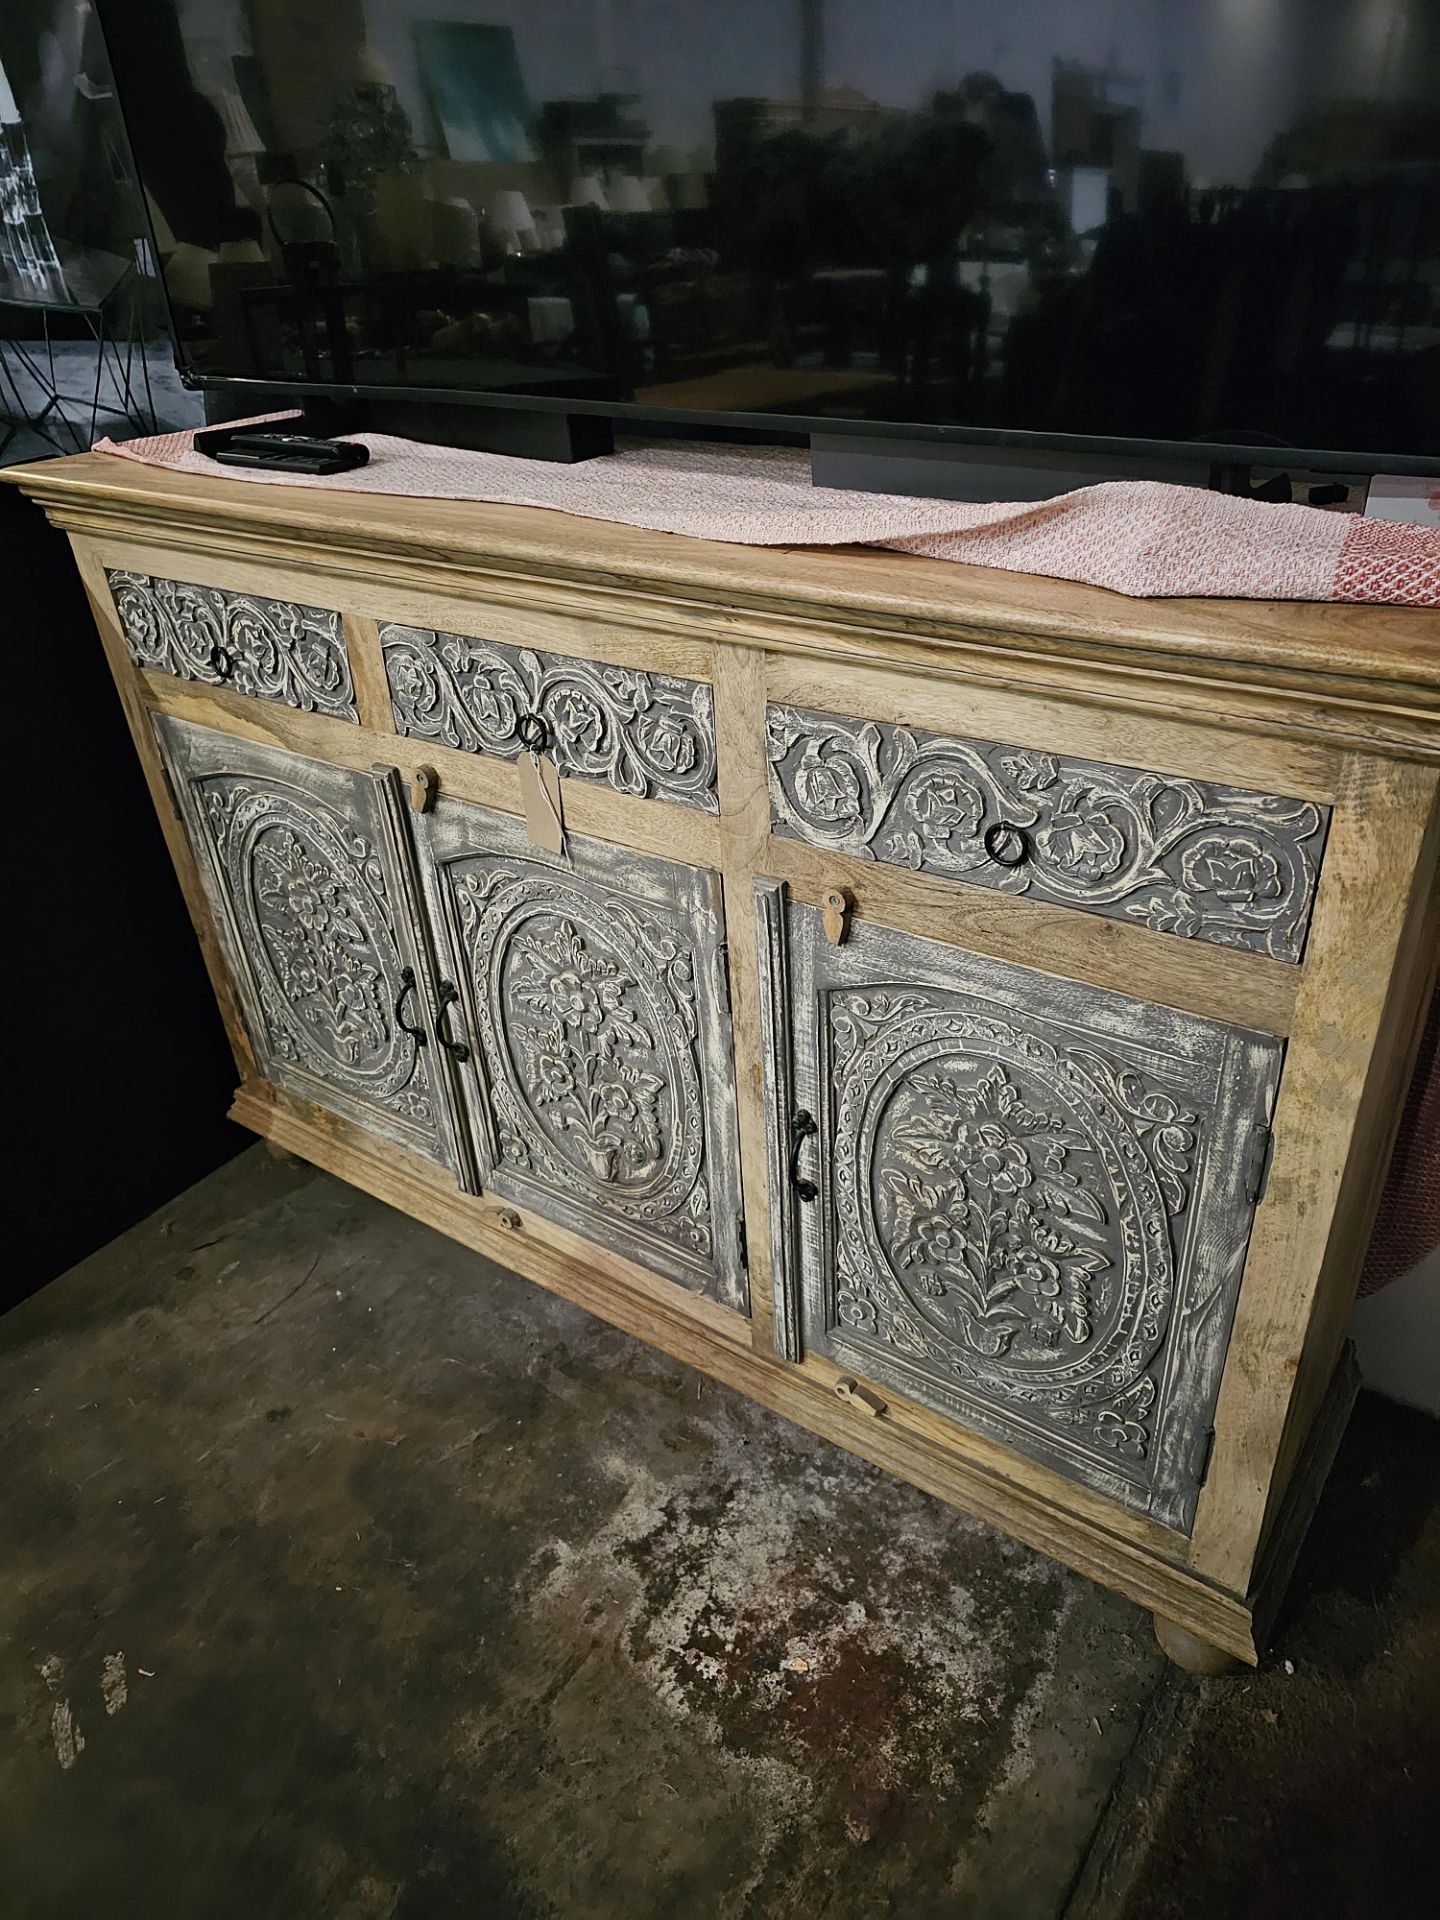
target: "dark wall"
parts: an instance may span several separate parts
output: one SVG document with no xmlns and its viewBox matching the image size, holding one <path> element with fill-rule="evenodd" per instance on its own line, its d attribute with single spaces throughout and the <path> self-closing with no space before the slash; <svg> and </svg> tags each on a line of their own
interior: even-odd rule
<svg viewBox="0 0 1440 1920">
<path fill-rule="evenodd" d="M 0 1309 L 8 1307 L 140 1219 L 242 1148 L 251 1137 L 224 1118 L 237 1076 L 197 945 L 66 541 L 17 488 L 0 484 L 0 575 L 3 580 L 5 691 L 12 749 L 8 768 L 9 972 L 4 1001 L 11 1118 L 9 1244 L 0 1260 Z"/>
</svg>

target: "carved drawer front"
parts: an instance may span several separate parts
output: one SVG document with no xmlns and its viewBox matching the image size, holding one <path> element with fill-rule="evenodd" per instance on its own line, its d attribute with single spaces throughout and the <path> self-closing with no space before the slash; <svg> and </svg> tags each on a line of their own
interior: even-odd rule
<svg viewBox="0 0 1440 1920">
<path fill-rule="evenodd" d="M 467 803 L 442 799 L 434 811 L 417 817 L 424 883 L 449 975 L 460 983 L 461 1015 L 473 1053 L 464 1071 L 484 1187 L 731 1306 L 745 1306 L 731 1044 L 718 876 L 572 837 L 566 864 L 534 851 L 517 820 Z"/>
<path fill-rule="evenodd" d="M 188 833 L 262 1072 L 279 1086 L 419 1154 L 452 1166 L 467 1186 L 443 1052 L 434 1042 L 436 991 L 420 922 L 415 875 L 406 869 L 402 795 L 394 772 L 357 773 L 159 715 L 155 721 L 173 792 Z"/>
<path fill-rule="evenodd" d="M 1252 1220 L 1283 1047 L 1272 1039 L 858 922 L 841 946 L 827 943 L 818 912 L 787 901 L 777 882 L 757 881 L 766 1036 L 777 1345 L 786 1358 L 813 1350 L 1170 1526 L 1188 1531 L 1206 1463 L 1210 1425 Z"/>
<path fill-rule="evenodd" d="M 257 596 L 203 587 L 121 570 L 108 570 L 107 578 L 131 656 L 137 666 L 358 723 L 351 670 L 338 612 Z"/>
<path fill-rule="evenodd" d="M 560 774 L 605 783 L 620 792 L 718 811 L 713 689 L 701 682 L 446 633 L 384 623 L 381 638 L 395 725 L 399 733 L 473 752 L 515 759 L 528 745 L 553 755 Z"/>
<path fill-rule="evenodd" d="M 929 872 L 1291 962 L 1301 959 L 1329 820 L 1329 809 L 1309 802 L 958 737 L 772 705 L 766 716 L 773 830 L 825 849 Z"/>
</svg>

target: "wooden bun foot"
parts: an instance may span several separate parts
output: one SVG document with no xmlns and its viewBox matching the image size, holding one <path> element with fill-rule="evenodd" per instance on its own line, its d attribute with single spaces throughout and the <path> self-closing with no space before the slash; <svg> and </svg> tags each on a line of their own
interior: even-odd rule
<svg viewBox="0 0 1440 1920">
<path fill-rule="evenodd" d="M 1244 1663 L 1231 1654 L 1157 1613 L 1153 1616 L 1156 1639 L 1170 1660 L 1187 1672 L 1198 1675 L 1215 1676 L 1237 1671 Z"/>
</svg>

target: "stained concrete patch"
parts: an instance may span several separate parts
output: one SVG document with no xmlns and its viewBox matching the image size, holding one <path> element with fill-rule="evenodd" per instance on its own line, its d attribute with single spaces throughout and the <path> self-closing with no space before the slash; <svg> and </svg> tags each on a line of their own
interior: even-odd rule
<svg viewBox="0 0 1440 1920">
<path fill-rule="evenodd" d="M 128 1698 L 128 1686 L 123 1653 L 105 1654 L 102 1666 L 101 1689 L 106 1714 L 113 1716 L 126 1705 Z"/>
<path fill-rule="evenodd" d="M 0 1510 L 7 1581 L 0 1602 L 0 1841 L 16 1915 L 401 1920 L 489 1917 L 816 1920 L 899 1914 L 1038 1920 L 1059 1912 L 1162 1665 L 1140 1612 L 343 1186 L 249 1153 L 16 1312 L 0 1326 L 0 1391 L 11 1418 Z M 62 1770 L 52 1722 L 62 1701 L 85 1741 Z"/>
</svg>

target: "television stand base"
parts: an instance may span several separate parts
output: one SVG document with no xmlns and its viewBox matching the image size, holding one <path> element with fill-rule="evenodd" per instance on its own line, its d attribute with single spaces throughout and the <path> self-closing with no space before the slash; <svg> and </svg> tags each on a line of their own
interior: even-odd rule
<svg viewBox="0 0 1440 1920">
<path fill-rule="evenodd" d="M 824 432 L 810 435 L 812 485 L 817 487 L 987 504 L 1001 502 L 1039 502 L 1106 481 L 1160 481 L 1270 502 L 1302 504 L 1353 513 L 1365 512 L 1368 482 L 1364 474 L 1321 471 L 1284 462 L 1281 452 L 1257 448 L 1253 457 L 1214 463 L 1138 451 L 1132 456 L 1079 448 L 1075 453 L 925 441 L 885 436 Z"/>
<path fill-rule="evenodd" d="M 1105 481 L 1146 479 L 1205 486 L 1208 470 L 1177 458 L 1131 457 L 1079 450 L 1074 455 L 1031 450 L 827 432 L 810 436 L 812 485 L 833 489 L 955 500 L 976 504 L 1016 501 L 1041 501 Z"/>
<path fill-rule="evenodd" d="M 614 452 L 612 421 L 605 416 L 551 409 L 462 404 L 436 399 L 305 395 L 302 408 L 305 433 L 339 438 L 363 432 L 390 434 L 412 441 L 570 464 Z"/>
</svg>

